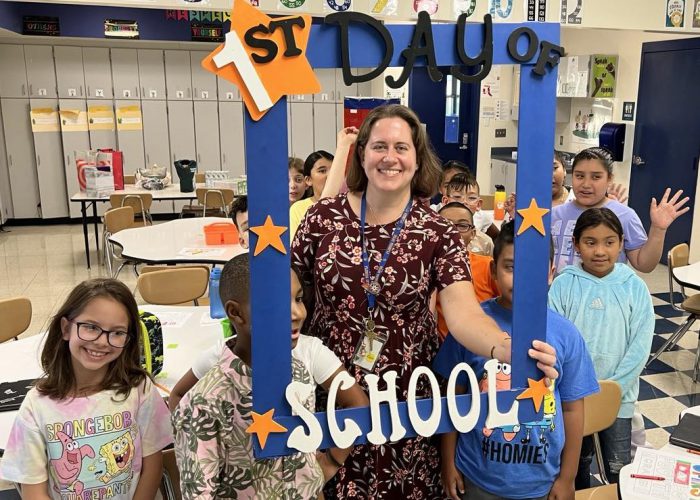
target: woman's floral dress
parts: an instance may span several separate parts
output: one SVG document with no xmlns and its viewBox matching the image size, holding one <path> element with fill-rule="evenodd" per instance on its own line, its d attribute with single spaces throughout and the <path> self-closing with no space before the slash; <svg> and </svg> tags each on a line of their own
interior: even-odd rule
<svg viewBox="0 0 700 500">
<path fill-rule="evenodd" d="M 431 293 L 453 283 L 470 279 L 467 253 L 459 234 L 452 224 L 415 200 L 404 226 L 392 250 L 381 279 L 383 286 L 377 300 L 375 315 L 376 332 L 389 338 L 372 373 L 382 376 L 387 371 L 397 371 L 398 400 L 405 400 L 411 374 L 417 366 L 430 366 L 440 344 L 434 317 L 429 309 Z M 364 330 L 364 320 L 367 316 L 367 298 L 362 286 L 363 276 L 359 218 L 352 209 L 346 195 L 322 200 L 310 208 L 296 235 L 292 247 L 292 263 L 301 270 L 304 283 L 313 287 L 315 299 L 309 334 L 317 336 L 342 360 L 350 373 L 366 387 L 362 376 L 365 372 L 352 364 L 352 357 Z M 430 439 L 419 437 L 379 446 L 369 445 L 357 446 L 337 475 L 336 493 L 338 498 L 387 499 L 429 499 L 444 498 L 440 477 L 439 452 Z M 369 226 L 365 230 L 372 277 L 391 238 L 394 222 L 381 226 Z M 422 376 L 417 389 L 418 397 L 430 397 L 430 387 Z M 387 437 L 391 429 L 382 429 Z"/>
</svg>

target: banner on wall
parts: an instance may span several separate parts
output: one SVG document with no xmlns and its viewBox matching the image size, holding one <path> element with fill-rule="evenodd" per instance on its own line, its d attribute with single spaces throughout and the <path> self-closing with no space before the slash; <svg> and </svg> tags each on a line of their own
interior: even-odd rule
<svg viewBox="0 0 700 500">
<path fill-rule="evenodd" d="M 44 16 L 23 16 L 23 25 L 22 34 L 25 35 L 50 36 L 60 36 L 60 26 L 58 17 Z"/>
<path fill-rule="evenodd" d="M 666 27 L 679 28 L 684 28 L 684 22 L 685 0 L 667 0 L 666 17 Z"/>
<path fill-rule="evenodd" d="M 460 15 L 465 14 L 467 19 L 474 13 L 476 6 L 476 0 L 453 0 L 454 18 L 457 19 Z"/>
<path fill-rule="evenodd" d="M 60 132 L 59 116 L 58 111 L 52 108 L 34 108 L 30 110 L 30 115 L 32 130 L 33 133 L 51 132 Z"/>
<path fill-rule="evenodd" d="M 398 9 L 398 0 L 370 0 L 370 5 L 372 5 L 371 14 L 382 16 L 396 16 Z"/>
<path fill-rule="evenodd" d="M 546 22 L 547 0 L 529 0 L 525 3 L 526 15 L 526 19 L 531 22 L 537 21 L 540 22 Z"/>
<path fill-rule="evenodd" d="M 692 24 L 693 28 L 700 28 L 700 0 L 695 0 L 695 3 L 692 16 Z"/>
<path fill-rule="evenodd" d="M 61 130 L 63 132 L 88 132 L 88 119 L 86 111 L 76 109 L 74 110 L 59 110 Z"/>
<path fill-rule="evenodd" d="M 223 42 L 225 39 L 224 29 L 222 24 L 206 23 L 199 23 L 193 22 L 191 25 L 191 37 L 192 41 L 213 42 Z"/>
<path fill-rule="evenodd" d="M 591 97 L 598 98 L 609 98 L 615 96 L 616 86 L 616 71 L 618 64 L 618 55 L 605 55 L 595 54 L 591 56 L 591 66 L 589 86 L 591 90 Z"/>
<path fill-rule="evenodd" d="M 323 13 L 344 12 L 352 9 L 352 0 L 323 0 Z"/>
<path fill-rule="evenodd" d="M 561 0 L 561 13 L 560 24 L 573 24 L 578 25 L 582 24 L 584 0 L 576 0 L 576 5 L 572 8 L 569 6 L 570 0 Z M 573 4 L 573 0 L 571 0 L 571 4 Z M 571 12 L 569 9 L 571 8 Z"/>
<path fill-rule="evenodd" d="M 138 23 L 134 20 L 127 20 L 105 19 L 104 24 L 104 32 L 105 38 L 128 39 L 139 39 Z"/>
<path fill-rule="evenodd" d="M 114 113 L 111 106 L 100 105 L 88 106 L 88 126 L 90 131 L 105 130 L 113 131 L 115 127 L 114 122 Z"/>
<path fill-rule="evenodd" d="M 137 105 L 129 105 L 127 106 L 118 106 L 116 109 L 116 114 L 117 130 L 122 131 L 133 131 L 142 130 L 143 127 L 142 122 L 142 116 L 140 107 Z"/>
</svg>

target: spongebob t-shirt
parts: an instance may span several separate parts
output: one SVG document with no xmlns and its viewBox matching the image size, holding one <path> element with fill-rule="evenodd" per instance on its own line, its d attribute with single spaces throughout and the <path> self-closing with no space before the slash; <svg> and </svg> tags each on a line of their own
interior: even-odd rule
<svg viewBox="0 0 700 500">
<path fill-rule="evenodd" d="M 34 388 L 28 393 L 15 420 L 0 467 L 0 478 L 19 483 L 36 484 L 49 480 L 49 495 L 54 499 L 68 500 L 89 499 L 132 499 L 138 483 L 142 466 L 142 457 L 158 452 L 173 441 L 168 410 L 156 388 L 147 380 L 145 393 L 142 387 L 133 389 L 125 400 L 111 391 L 104 391 L 90 396 L 58 401 L 42 395 Z"/>
<path fill-rule="evenodd" d="M 559 374 L 554 391 L 544 397 L 544 414 L 542 420 L 507 427 L 475 429 L 459 436 L 455 460 L 456 467 L 470 482 L 495 495 L 513 499 L 540 497 L 548 493 L 560 470 L 561 456 L 565 439 L 561 403 L 580 399 L 599 390 L 592 363 L 581 335 L 573 324 L 548 308 L 547 327 L 547 342 L 556 349 L 557 357 L 556 368 Z M 471 353 L 449 334 L 433 362 L 434 369 L 447 378 L 454 367 L 461 362 L 469 364 L 479 379 L 482 393 L 487 390 L 484 365 L 488 359 Z M 483 310 L 497 322 L 501 329 L 510 333 L 512 329 L 512 311 L 501 307 L 494 298 L 482 303 Z M 498 363 L 497 389 L 509 389 L 511 375 L 510 364 Z"/>
</svg>

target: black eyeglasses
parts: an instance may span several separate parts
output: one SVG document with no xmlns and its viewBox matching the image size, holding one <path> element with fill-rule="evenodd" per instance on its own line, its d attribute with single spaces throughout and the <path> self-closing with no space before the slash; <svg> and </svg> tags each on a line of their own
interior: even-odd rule
<svg viewBox="0 0 700 500">
<path fill-rule="evenodd" d="M 465 223 L 454 223 L 457 228 L 459 232 L 465 233 L 475 229 L 475 226 L 471 224 Z"/>
<path fill-rule="evenodd" d="M 68 320 L 71 323 L 75 324 L 77 327 L 77 332 L 79 339 L 86 341 L 95 341 L 104 334 L 106 334 L 109 345 L 116 348 L 123 348 L 128 343 L 130 336 L 127 331 L 111 331 L 103 329 L 97 325 L 91 323 Z"/>
</svg>

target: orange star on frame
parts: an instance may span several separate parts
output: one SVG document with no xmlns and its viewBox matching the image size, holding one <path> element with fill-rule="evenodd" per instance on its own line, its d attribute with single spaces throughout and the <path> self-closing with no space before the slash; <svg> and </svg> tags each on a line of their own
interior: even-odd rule
<svg viewBox="0 0 700 500">
<path fill-rule="evenodd" d="M 231 26 L 225 43 L 220 45 L 201 62 L 203 68 L 233 83 L 239 88 L 247 109 L 252 119 L 258 121 L 283 95 L 300 94 L 311 94 L 320 92 L 321 86 L 306 56 L 306 50 L 311 30 L 312 20 L 310 15 L 298 15 L 272 18 L 253 6 L 246 0 L 235 0 L 231 15 Z M 255 61 L 252 56 L 266 56 L 270 53 L 266 49 L 250 47 L 245 41 L 248 30 L 261 26 L 265 29 L 251 34 L 258 44 L 272 41 L 278 49 L 273 61 L 260 63 Z M 270 34 L 269 24 L 273 21 L 278 23 L 294 19 L 303 21 L 291 28 L 294 38 L 294 44 L 300 51 L 300 55 L 284 56 L 285 51 L 290 46 L 286 44 L 283 27 L 277 27 Z M 215 57 L 221 65 L 224 60 L 229 62 L 221 66 L 216 63 Z M 225 50 L 226 54 L 217 58 L 218 54 Z"/>
<path fill-rule="evenodd" d="M 532 399 L 535 411 L 539 412 L 545 396 L 550 392 L 549 388 L 545 384 L 545 378 L 536 381 L 536 380 L 528 378 L 528 388 L 515 398 L 519 400 L 524 399 Z"/>
<path fill-rule="evenodd" d="M 274 409 L 272 409 L 261 415 L 255 412 L 252 412 L 253 423 L 246 428 L 246 433 L 253 434 L 257 436 L 260 446 L 264 449 L 269 433 L 279 433 L 288 431 L 285 427 L 273 421 Z"/>
<path fill-rule="evenodd" d="M 519 229 L 517 235 L 521 234 L 529 228 L 532 227 L 542 234 L 544 237 L 545 233 L 543 218 L 550 210 L 538 206 L 535 198 L 532 198 L 528 208 L 516 210 L 523 218 Z"/>
<path fill-rule="evenodd" d="M 264 225 L 251 227 L 249 228 L 251 232 L 255 233 L 258 237 L 254 253 L 255 257 L 269 246 L 271 246 L 286 255 L 286 249 L 282 241 L 281 236 L 288 228 L 284 226 L 275 226 L 270 215 L 268 215 L 265 220 Z"/>
</svg>

